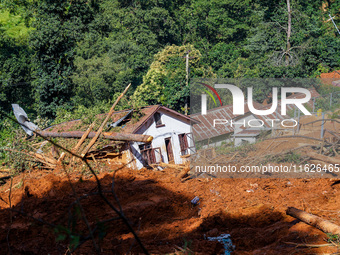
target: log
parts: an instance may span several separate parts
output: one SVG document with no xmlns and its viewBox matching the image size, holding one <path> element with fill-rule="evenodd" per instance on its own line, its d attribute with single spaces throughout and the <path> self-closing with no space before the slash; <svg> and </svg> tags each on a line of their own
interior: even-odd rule
<svg viewBox="0 0 340 255">
<path fill-rule="evenodd" d="M 130 141 L 143 142 L 147 143 L 152 141 L 153 137 L 148 135 L 134 134 L 128 134 L 112 132 L 105 132 L 101 134 L 103 138 L 106 139 L 118 141 Z M 86 132 L 80 131 L 56 132 L 44 131 L 43 132 L 39 132 L 39 134 L 45 137 L 52 137 L 71 138 L 81 138 L 84 134 Z M 96 132 L 90 132 L 87 137 L 88 138 L 93 138 L 96 136 Z"/>
<path fill-rule="evenodd" d="M 14 152 L 23 154 L 28 156 L 35 160 L 37 160 L 33 162 L 37 162 L 36 161 L 40 162 L 44 164 L 50 168 L 55 168 L 56 164 L 55 165 L 56 161 L 53 159 L 49 159 L 51 158 L 44 157 L 40 154 L 31 152 L 28 153 L 23 151 L 19 151 L 12 149 L 5 149 L 3 150 Z M 29 160 L 32 161 L 34 160 Z"/>
<path fill-rule="evenodd" d="M 131 85 L 131 82 L 125 89 L 121 95 L 120 95 L 112 106 L 108 114 L 105 119 L 102 123 L 99 129 L 96 134 L 85 149 L 84 150 L 81 156 L 84 157 L 88 151 L 89 151 L 96 141 L 100 135 L 103 130 L 104 127 L 114 112 L 114 109 L 120 100 L 124 95 L 127 91 Z"/>
<path fill-rule="evenodd" d="M 340 162 L 340 160 L 335 158 L 322 155 L 312 152 L 308 152 L 307 155 L 308 156 L 314 159 L 315 159 L 326 162 L 332 164 L 339 164 Z"/>
<path fill-rule="evenodd" d="M 314 215 L 298 209 L 293 207 L 289 207 L 286 212 L 286 214 L 298 219 L 312 226 L 317 228 L 326 233 L 330 233 L 332 234 L 339 235 L 340 233 L 340 226 L 337 225 L 331 222 Z"/>
</svg>

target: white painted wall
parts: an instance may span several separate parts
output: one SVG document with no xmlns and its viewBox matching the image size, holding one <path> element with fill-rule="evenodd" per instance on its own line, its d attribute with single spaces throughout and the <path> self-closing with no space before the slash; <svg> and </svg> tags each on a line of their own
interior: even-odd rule
<svg viewBox="0 0 340 255">
<path fill-rule="evenodd" d="M 153 137 L 152 148 L 157 148 L 158 146 L 161 150 L 163 162 L 168 163 L 168 159 L 165 144 L 165 138 L 171 137 L 171 140 L 174 158 L 175 164 L 181 164 L 182 162 L 181 153 L 178 134 L 180 134 L 192 132 L 191 129 L 190 121 L 180 117 L 170 112 L 166 111 L 162 109 L 157 110 L 161 115 L 162 123 L 166 125 L 162 127 L 156 127 L 156 125 L 153 116 L 145 123 L 141 129 L 136 132 L 138 134 L 149 135 Z M 136 158 L 136 165 L 139 170 L 143 167 L 142 160 L 140 152 L 138 145 L 143 143 L 130 143 L 132 151 Z M 189 146 L 193 146 L 193 143 L 188 139 Z"/>
</svg>

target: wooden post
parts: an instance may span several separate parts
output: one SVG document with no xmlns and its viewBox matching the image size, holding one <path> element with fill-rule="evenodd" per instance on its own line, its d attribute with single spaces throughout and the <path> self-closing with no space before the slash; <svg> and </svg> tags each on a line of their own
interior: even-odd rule
<svg viewBox="0 0 340 255">
<path fill-rule="evenodd" d="M 298 120 L 297 133 L 299 133 L 300 129 L 300 109 L 298 109 Z"/>
<path fill-rule="evenodd" d="M 320 138 L 323 139 L 324 133 L 324 128 L 325 120 L 324 122 L 325 117 L 325 113 L 323 111 L 322 116 L 322 121 L 323 119 L 321 126 L 321 131 Z"/>
</svg>

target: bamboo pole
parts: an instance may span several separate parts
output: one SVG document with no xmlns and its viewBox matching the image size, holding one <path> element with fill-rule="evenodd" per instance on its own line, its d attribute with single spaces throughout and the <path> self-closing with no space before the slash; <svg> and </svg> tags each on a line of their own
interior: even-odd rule
<svg viewBox="0 0 340 255">
<path fill-rule="evenodd" d="M 121 95 L 120 95 L 112 106 L 107 116 L 101 125 L 98 131 L 95 136 L 90 142 L 81 155 L 83 157 L 85 156 L 88 151 L 89 151 L 96 141 L 100 135 L 103 129 L 107 122 L 114 112 L 114 109 L 120 100 L 125 94 L 131 85 L 131 82 L 125 89 Z"/>
<path fill-rule="evenodd" d="M 72 150 L 73 153 L 77 153 L 78 150 L 89 134 L 92 130 L 95 124 L 95 120 L 89 127 L 85 133 L 83 134 L 81 138 L 76 145 Z M 64 159 L 65 155 L 62 159 L 62 156 L 58 161 L 58 162 Z M 72 161 L 76 160 L 75 159 L 75 156 L 73 156 Z"/>
<path fill-rule="evenodd" d="M 95 124 L 95 122 L 93 122 L 89 127 L 85 133 L 83 134 L 81 138 L 76 145 L 72 150 L 73 153 L 76 153 L 89 134 L 92 130 Z"/>
</svg>

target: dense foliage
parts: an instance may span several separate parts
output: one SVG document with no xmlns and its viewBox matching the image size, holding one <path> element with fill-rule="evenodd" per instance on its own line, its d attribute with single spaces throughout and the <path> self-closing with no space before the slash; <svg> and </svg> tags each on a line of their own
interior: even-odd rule
<svg viewBox="0 0 340 255">
<path fill-rule="evenodd" d="M 130 82 L 134 86 L 128 93 L 129 100 L 121 102 L 129 107 L 160 103 L 180 111 L 188 101 L 189 89 L 186 77 L 186 55 L 189 50 L 190 78 L 197 77 L 259 78 L 264 77 L 278 78 L 285 77 L 315 77 L 321 73 L 340 68 L 340 37 L 329 18 L 329 12 L 335 17 L 335 22 L 339 24 L 340 10 L 340 2 L 333 0 L 324 1 L 318 0 L 181 0 L 128 0 L 24 0 L 8 1 L 0 3 L 0 109 L 10 112 L 10 103 L 18 103 L 35 116 L 54 118 L 71 111 L 82 112 L 89 112 L 82 109 L 105 109 Z M 257 88 L 262 94 L 260 100 L 266 97 L 263 92 L 271 93 L 269 89 Z"/>
</svg>

